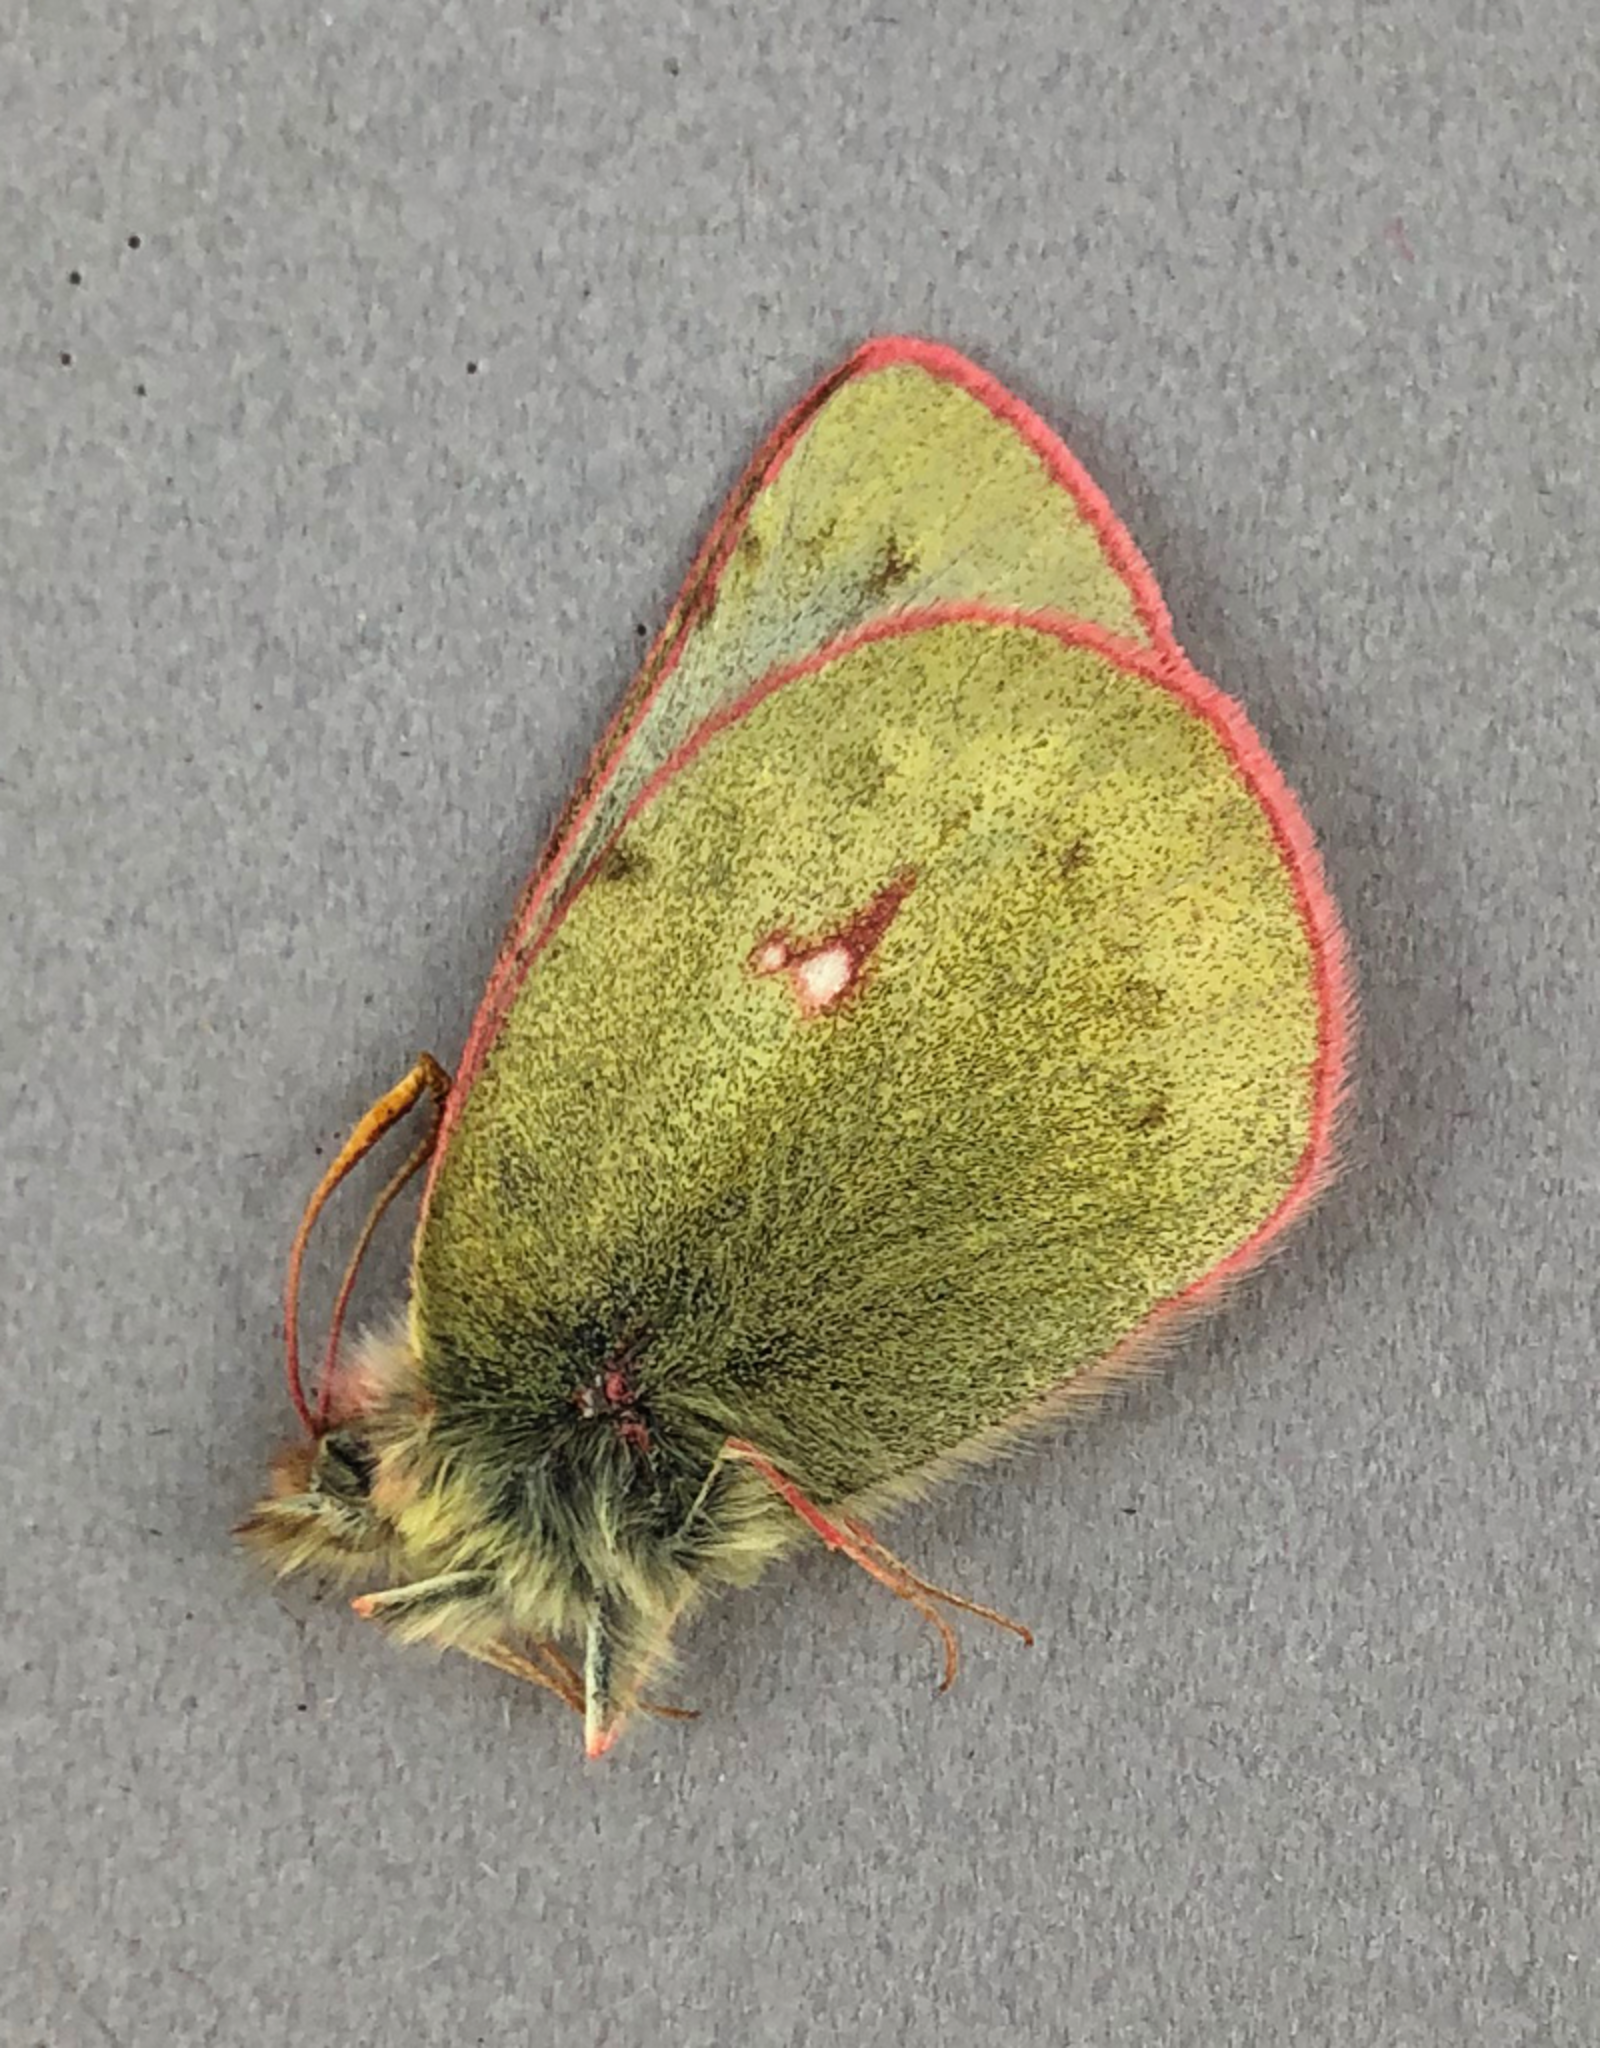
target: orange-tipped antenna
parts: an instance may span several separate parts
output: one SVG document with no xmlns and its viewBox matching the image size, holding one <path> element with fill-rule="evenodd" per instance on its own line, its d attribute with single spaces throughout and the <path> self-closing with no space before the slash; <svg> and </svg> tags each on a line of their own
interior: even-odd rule
<svg viewBox="0 0 1600 2048">
<path fill-rule="evenodd" d="M 314 1429 L 319 1437 L 327 1427 L 334 1388 L 334 1369 L 338 1356 L 346 1313 L 361 1264 L 379 1224 L 391 1203 L 431 1157 L 438 1135 L 439 1114 L 437 1105 L 429 1128 L 375 1200 L 348 1261 L 330 1319 L 319 1380 Z"/>
<path fill-rule="evenodd" d="M 303 1214 L 290 1251 L 285 1288 L 286 1376 L 290 1398 L 310 1437 L 318 1438 L 326 1428 L 332 1388 L 332 1370 L 343 1319 L 358 1268 L 380 1218 L 404 1185 L 430 1156 L 437 1138 L 451 1079 L 431 1055 L 422 1054 L 409 1073 L 365 1113 L 321 1179 Z M 340 1288 L 331 1325 L 315 1413 L 308 1402 L 302 1380 L 298 1337 L 301 1267 L 310 1232 L 333 1191 L 383 1136 L 411 1110 L 425 1092 L 433 1099 L 430 1126 L 423 1140 L 378 1198 L 362 1232 Z"/>
<path fill-rule="evenodd" d="M 845 1515 L 831 1521 L 783 1472 L 750 1443 L 730 1438 L 724 1446 L 725 1455 L 747 1462 L 813 1530 L 828 1548 L 840 1551 L 924 1617 L 939 1633 L 943 1650 L 943 1675 L 937 1691 L 947 1691 L 959 1669 L 959 1643 L 949 1623 L 937 1610 L 936 1602 L 975 1616 L 1011 1632 L 1031 1647 L 1032 1631 L 1013 1618 L 924 1580 L 885 1548 L 863 1523 Z"/>
</svg>

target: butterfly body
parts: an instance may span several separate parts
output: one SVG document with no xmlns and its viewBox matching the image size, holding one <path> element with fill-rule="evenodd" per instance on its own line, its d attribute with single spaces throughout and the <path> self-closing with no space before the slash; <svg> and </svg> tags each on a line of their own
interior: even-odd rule
<svg viewBox="0 0 1600 2048">
<path fill-rule="evenodd" d="M 255 1536 L 284 1560 L 384 1564 L 405 1582 L 363 1605 L 398 1631 L 502 1660 L 545 1645 L 544 1683 L 577 1693 L 558 1643 L 582 1639 L 592 1750 L 606 1745 L 683 1615 L 713 1586 L 744 1583 L 809 1531 L 845 1549 L 918 1605 L 930 1590 L 885 1553 L 860 1520 L 1117 1369 L 1164 1323 L 1263 1251 L 1326 1176 L 1346 1011 L 1337 928 L 1298 809 L 1239 712 L 1182 659 L 1145 570 L 1089 482 L 1031 414 L 946 350 L 873 343 L 789 417 L 732 498 L 526 893 L 443 1111 L 416 1248 L 405 1332 L 340 1370 L 322 1437 L 258 1514 Z"/>
</svg>

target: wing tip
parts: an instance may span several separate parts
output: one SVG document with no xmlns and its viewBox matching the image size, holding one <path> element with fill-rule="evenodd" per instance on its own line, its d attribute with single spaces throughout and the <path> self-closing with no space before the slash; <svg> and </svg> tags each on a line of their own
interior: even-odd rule
<svg viewBox="0 0 1600 2048">
<path fill-rule="evenodd" d="M 1182 659 L 1182 652 L 1156 576 L 1102 488 L 1050 424 L 994 374 L 952 345 L 912 334 L 888 333 L 867 338 L 840 367 L 813 387 L 812 401 L 841 383 L 888 368 L 912 365 L 943 381 L 960 387 L 1013 430 L 1043 465 L 1055 483 L 1067 492 L 1098 539 L 1109 566 L 1130 592 L 1136 614 L 1151 647 L 1173 659 Z"/>
</svg>

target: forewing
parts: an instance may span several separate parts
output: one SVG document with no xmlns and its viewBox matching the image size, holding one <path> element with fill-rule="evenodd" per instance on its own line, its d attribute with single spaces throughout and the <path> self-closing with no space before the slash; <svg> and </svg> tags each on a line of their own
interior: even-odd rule
<svg viewBox="0 0 1600 2048">
<path fill-rule="evenodd" d="M 719 516 L 654 647 L 563 814 L 516 922 L 514 948 L 523 951 L 653 775 L 705 720 L 742 696 L 755 680 L 874 622 L 946 603 L 1071 614 L 1137 646 L 1169 646 L 1170 628 L 1152 577 L 1097 487 L 1050 429 L 1002 385 L 952 350 L 902 337 L 869 342 L 795 407 L 763 447 Z"/>
<path fill-rule="evenodd" d="M 1299 812 L 1234 706 L 1168 657 L 1143 660 L 1088 629 L 953 615 L 886 629 L 763 685 L 716 718 L 644 789 L 539 951 L 464 1102 L 417 1249 L 415 1333 L 433 1369 L 540 1398 L 569 1399 L 573 1361 L 637 1343 L 657 1408 L 715 1416 L 734 1391 L 738 1420 L 820 1500 L 842 1498 L 930 1462 L 1111 1353 L 1171 1305 L 1259 1249 L 1313 1188 L 1325 1161 L 1342 1045 L 1337 933 Z"/>
</svg>

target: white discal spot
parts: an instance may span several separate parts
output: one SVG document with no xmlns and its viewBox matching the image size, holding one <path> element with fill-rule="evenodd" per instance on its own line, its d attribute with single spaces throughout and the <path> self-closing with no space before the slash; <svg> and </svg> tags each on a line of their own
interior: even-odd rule
<svg viewBox="0 0 1600 2048">
<path fill-rule="evenodd" d="M 860 981 L 868 963 L 916 880 L 915 870 L 905 867 L 830 935 L 797 943 L 781 926 L 757 943 L 747 960 L 749 970 L 761 976 L 784 975 L 802 1019 L 815 1019 L 836 1008 Z"/>
<path fill-rule="evenodd" d="M 839 998 L 849 986 L 854 976 L 855 964 L 850 949 L 837 944 L 812 955 L 797 965 L 794 971 L 796 989 L 803 1007 L 812 1012 L 820 1011 Z"/>
</svg>

